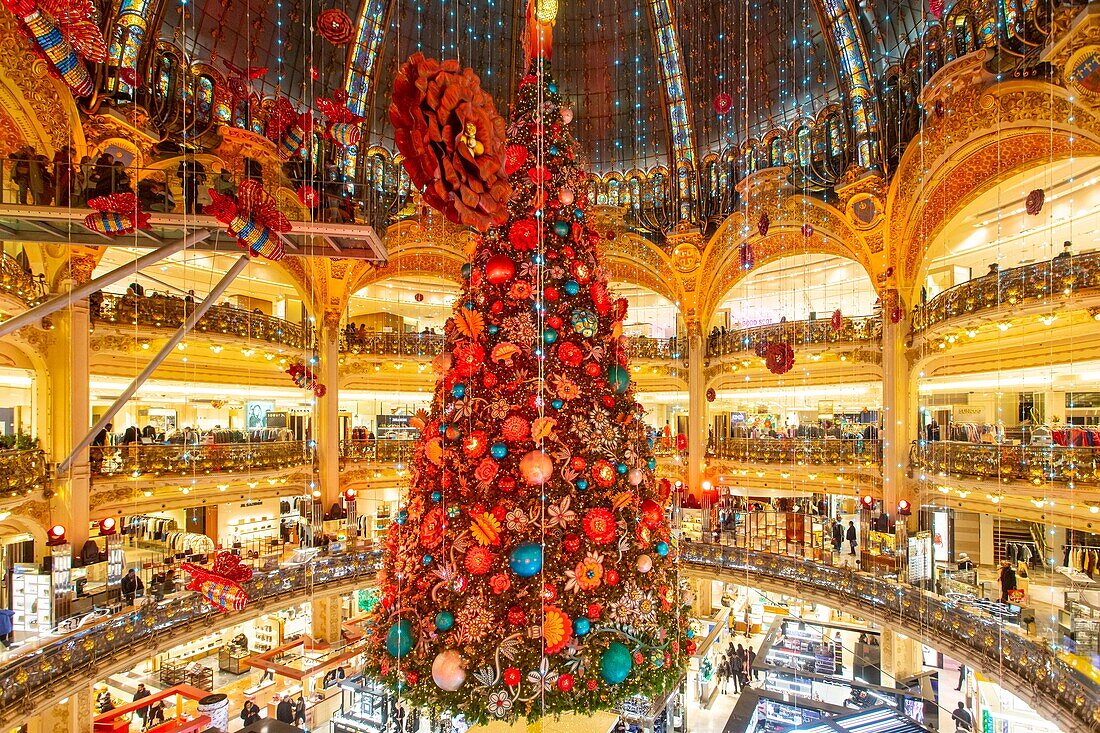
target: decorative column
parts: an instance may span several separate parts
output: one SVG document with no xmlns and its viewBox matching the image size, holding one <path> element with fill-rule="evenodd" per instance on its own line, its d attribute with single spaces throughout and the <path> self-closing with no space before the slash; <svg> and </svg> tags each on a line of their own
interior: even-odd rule
<svg viewBox="0 0 1100 733">
<path fill-rule="evenodd" d="M 342 623 L 341 596 L 331 596 L 325 598 L 313 600 L 311 604 L 311 637 L 316 641 L 331 643 L 341 640 Z"/>
<path fill-rule="evenodd" d="M 77 443 L 83 439 L 91 427 L 89 380 L 89 309 L 87 301 L 80 301 L 48 317 L 53 326 L 47 358 L 47 370 L 49 417 L 48 426 L 41 426 L 39 434 L 43 439 L 51 461 L 55 464 L 65 459 Z M 65 525 L 68 538 L 75 552 L 80 552 L 89 535 L 90 515 L 90 479 L 89 453 L 87 448 L 78 454 L 57 488 L 58 495 L 52 506 L 56 513 L 53 521 Z"/>
<path fill-rule="evenodd" d="M 896 518 L 898 503 L 902 498 L 913 502 L 906 479 L 909 446 L 915 436 L 914 431 L 916 423 L 913 413 L 916 407 L 915 386 L 910 370 L 905 343 L 909 328 L 909 319 L 904 316 L 904 308 L 896 291 L 890 290 L 883 297 L 882 359 L 883 381 L 883 429 L 881 434 L 883 457 L 882 473 L 884 509 Z"/>
<path fill-rule="evenodd" d="M 326 513 L 340 499 L 339 477 L 340 473 L 339 372 L 339 312 L 326 311 L 323 318 L 319 319 L 318 348 L 319 363 L 316 367 L 320 382 L 326 386 L 326 393 L 317 400 L 317 423 L 314 430 L 318 471 L 318 485 Z"/>
<path fill-rule="evenodd" d="M 91 733 L 94 713 L 94 696 L 92 687 L 85 687 L 70 693 L 69 697 L 43 710 L 26 721 L 28 733 L 53 733 L 57 731 L 67 731 L 71 733 Z"/>
<path fill-rule="evenodd" d="M 687 325 L 688 357 L 688 425 L 687 492 L 697 499 L 702 507 L 702 477 L 705 458 L 706 422 L 707 423 L 704 379 L 705 343 L 700 323 L 690 321 Z M 709 512 L 703 512 L 703 532 L 709 531 Z"/>
<path fill-rule="evenodd" d="M 881 634 L 881 659 L 880 664 L 884 677 L 888 675 L 894 679 L 883 679 L 881 684 L 888 687 L 893 686 L 896 680 L 901 680 L 914 676 L 923 672 L 923 653 L 921 641 L 888 629 L 884 629 Z"/>
</svg>

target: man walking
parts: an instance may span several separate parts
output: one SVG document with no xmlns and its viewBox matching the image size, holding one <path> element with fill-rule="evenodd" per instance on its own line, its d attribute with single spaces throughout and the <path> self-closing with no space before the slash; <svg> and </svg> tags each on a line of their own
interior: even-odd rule
<svg viewBox="0 0 1100 733">
<path fill-rule="evenodd" d="M 857 542 L 857 532 L 853 521 L 850 519 L 846 534 L 846 538 L 849 543 L 851 554 L 856 555 L 858 543 Z"/>
</svg>

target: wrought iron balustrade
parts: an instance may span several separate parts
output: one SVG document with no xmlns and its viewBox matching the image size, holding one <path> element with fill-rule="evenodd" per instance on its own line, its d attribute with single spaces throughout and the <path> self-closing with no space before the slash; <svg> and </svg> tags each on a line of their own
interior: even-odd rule
<svg viewBox="0 0 1100 733">
<path fill-rule="evenodd" d="M 764 438 L 722 438 L 714 441 L 712 450 L 714 458 L 740 462 L 797 465 L 856 465 L 881 463 L 881 443 L 877 440 L 858 438 Z"/>
<path fill-rule="evenodd" d="M 195 307 L 195 302 L 184 298 L 156 293 L 140 297 L 128 292 L 122 295 L 100 292 L 89 298 L 91 319 L 95 322 L 111 323 L 170 329 L 178 329 Z M 206 333 L 228 335 L 298 349 L 306 348 L 312 345 L 313 335 L 309 330 L 289 321 L 257 312 L 226 305 L 214 305 L 206 312 L 193 329 L 193 333 Z"/>
<path fill-rule="evenodd" d="M 928 475 L 960 477 L 994 481 L 1026 481 L 1034 484 L 1075 482 L 1093 484 L 1100 483 L 1100 448 L 1086 447 L 1007 445 L 937 441 L 917 441 L 910 446 L 910 467 Z"/>
<path fill-rule="evenodd" d="M 128 445 L 96 447 L 90 448 L 90 463 L 93 476 L 193 476 L 223 473 L 228 474 L 254 470 L 271 470 L 307 464 L 312 461 L 312 450 L 307 443 L 298 441 L 226 443 L 191 445 L 178 444 Z"/>
<path fill-rule="evenodd" d="M 340 338 L 340 352 L 356 355 L 422 357 L 434 357 L 443 351 L 445 338 L 442 334 L 428 333 L 408 333 L 358 332 L 348 328 Z M 628 337 L 629 357 L 636 359 L 678 359 L 682 357 L 677 339 L 670 338 L 662 339 L 643 337 Z"/>
<path fill-rule="evenodd" d="M 32 272 L 27 270 L 13 257 L 6 253 L 0 253 L 0 288 L 30 306 L 36 305 L 43 300 L 46 294 L 45 279 L 43 275 L 36 275 Z"/>
<path fill-rule="evenodd" d="M 997 310 L 1002 307 L 1056 300 L 1073 294 L 1100 289 L 1100 252 L 1091 252 L 1078 255 L 1060 256 L 1053 259 L 1004 270 L 972 279 L 941 292 L 914 312 L 911 329 L 914 335 L 954 318 Z"/>
<path fill-rule="evenodd" d="M 346 440 L 341 442 L 341 455 L 345 460 L 390 463 L 399 463 L 406 464 L 411 458 L 416 441 L 412 440 Z"/>
<path fill-rule="evenodd" d="M 44 451 L 39 448 L 29 450 L 0 451 L 0 491 L 5 496 L 22 496 L 30 492 L 45 488 L 50 480 L 51 470 Z"/>
<path fill-rule="evenodd" d="M 786 342 L 796 346 L 803 345 L 861 342 L 880 342 L 882 337 L 882 324 L 880 316 L 843 317 L 840 329 L 834 328 L 830 318 L 784 322 L 728 331 L 724 334 L 710 334 L 707 339 L 707 355 L 713 357 L 752 352 L 760 343 Z"/>
</svg>

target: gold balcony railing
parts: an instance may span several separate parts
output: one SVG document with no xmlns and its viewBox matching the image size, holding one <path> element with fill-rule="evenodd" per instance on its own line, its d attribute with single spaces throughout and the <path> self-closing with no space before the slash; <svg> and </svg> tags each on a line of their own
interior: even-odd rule
<svg viewBox="0 0 1100 733">
<path fill-rule="evenodd" d="M 6 253 L 0 253 L 0 289 L 19 299 L 30 306 L 38 304 L 44 297 L 46 293 L 44 276 L 36 276 L 22 267 L 16 259 Z"/>
<path fill-rule="evenodd" d="M 930 476 L 950 476 L 995 481 L 1023 481 L 1039 484 L 1050 482 L 1063 483 L 1071 482 L 1092 484 L 1100 483 L 1100 448 L 1089 447 L 1035 446 L 983 444 L 939 441 L 933 442 L 918 441 L 910 447 L 910 467 Z"/>
<path fill-rule="evenodd" d="M 804 345 L 880 341 L 882 337 L 881 316 L 843 317 L 840 329 L 834 328 L 830 318 L 778 323 L 728 331 L 724 334 L 711 332 L 707 339 L 707 355 L 713 357 L 754 351 L 758 343 L 786 342 L 795 346 Z"/>
<path fill-rule="evenodd" d="M 0 491 L 2 495 L 12 497 L 25 495 L 29 492 L 40 490 L 46 487 L 50 479 L 50 466 L 42 449 L 0 451 Z"/>
<path fill-rule="evenodd" d="M 881 446 L 880 441 L 860 438 L 846 439 L 827 438 L 823 439 L 787 438 L 721 438 L 712 445 L 714 458 L 740 462 L 799 465 L 852 465 L 881 463 Z"/>
<path fill-rule="evenodd" d="M 142 445 L 134 444 L 123 446 L 93 447 L 90 454 L 90 462 L 93 475 L 102 477 L 121 476 L 197 476 L 213 474 L 231 474 L 254 470 L 272 470 L 308 464 L 312 461 L 312 451 L 306 443 L 298 441 L 281 442 L 239 443 L 219 443 L 204 445 Z"/>
<path fill-rule="evenodd" d="M 342 336 L 340 342 L 340 349 L 342 353 L 385 356 L 433 357 L 442 351 L 444 344 L 443 334 L 425 333 L 390 333 L 368 332 L 360 333 L 349 328 Z M 678 359 L 682 356 L 678 349 L 677 339 L 660 339 L 644 337 L 629 337 L 629 358 L 636 359 Z"/>
<path fill-rule="evenodd" d="M 1077 255 L 1065 256 L 984 275 L 953 287 L 938 294 L 926 304 L 915 309 L 912 324 L 912 333 L 918 334 L 936 325 L 956 317 L 994 310 L 1001 307 L 1040 302 L 1100 288 L 1100 251 Z"/>
<path fill-rule="evenodd" d="M 178 329 L 195 306 L 194 302 L 184 298 L 156 293 L 145 296 L 136 296 L 128 292 L 124 295 L 97 293 L 90 298 L 90 315 L 94 322 L 112 323 L 170 329 Z M 298 349 L 311 346 L 313 334 L 298 324 L 261 313 L 224 305 L 217 305 L 210 308 L 198 322 L 192 332 L 229 335 Z"/>
<path fill-rule="evenodd" d="M 402 464 L 407 464 L 411 458 L 415 444 L 415 440 L 346 440 L 341 442 L 341 455 L 345 460 Z"/>
</svg>

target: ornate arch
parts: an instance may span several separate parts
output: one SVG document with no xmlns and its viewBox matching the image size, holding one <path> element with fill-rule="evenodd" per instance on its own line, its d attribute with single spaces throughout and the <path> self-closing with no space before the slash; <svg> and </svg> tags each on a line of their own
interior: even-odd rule
<svg viewBox="0 0 1100 733">
<path fill-rule="evenodd" d="M 921 104 L 927 108 L 949 108 L 951 114 L 930 114 L 917 142 L 906 147 L 887 197 L 889 264 L 894 267 L 899 290 L 912 298 L 929 243 L 964 206 L 1009 176 L 1036 165 L 1076 156 L 1100 154 L 1100 115 L 1076 103 L 1068 90 L 1045 82 L 1030 80 L 991 83 L 981 65 L 987 52 L 979 50 L 941 69 L 922 96 Z"/>
<path fill-rule="evenodd" d="M 674 304 L 683 303 L 683 287 L 667 255 L 656 246 L 641 236 L 628 232 L 617 237 L 613 240 L 604 240 L 602 246 L 603 264 L 612 279 L 645 287 L 664 297 Z"/>
</svg>

